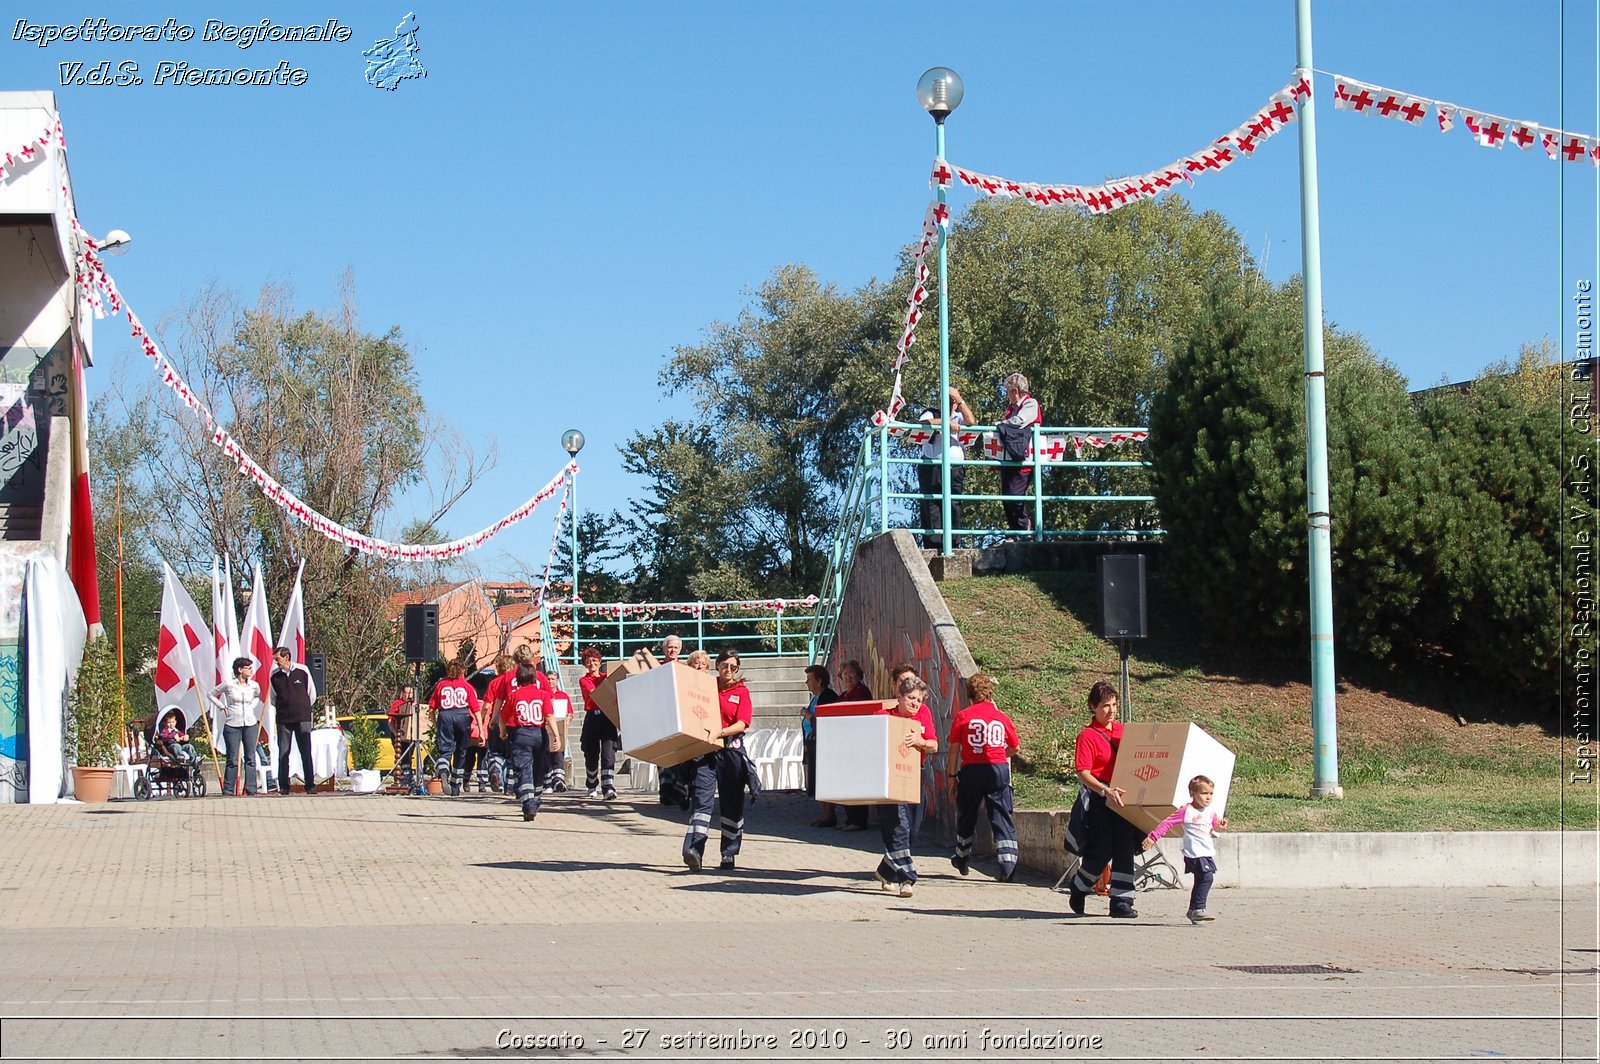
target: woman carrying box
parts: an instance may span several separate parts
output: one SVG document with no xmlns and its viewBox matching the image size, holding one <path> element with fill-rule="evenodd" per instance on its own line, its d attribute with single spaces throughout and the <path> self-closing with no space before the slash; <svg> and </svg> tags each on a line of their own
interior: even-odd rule
<svg viewBox="0 0 1600 1064">
<path fill-rule="evenodd" d="M 1074 763 L 1081 786 L 1088 791 L 1080 867 L 1070 883 L 1069 906 L 1075 914 L 1083 915 L 1086 899 L 1107 863 L 1111 865 L 1110 892 L 1110 914 L 1113 918 L 1137 918 L 1133 903 L 1135 895 L 1135 855 L 1143 840 L 1143 832 L 1111 809 L 1125 805 L 1123 791 L 1110 785 L 1123 728 L 1117 718 L 1119 700 L 1116 688 L 1104 681 L 1094 684 L 1087 699 L 1093 719 L 1077 736 Z"/>
<path fill-rule="evenodd" d="M 921 804 L 900 803 L 879 806 L 879 816 L 885 855 L 873 875 L 882 890 L 896 890 L 901 897 L 911 897 L 917 876 L 912 859 L 911 847 Z M 917 720 L 921 726 L 920 731 L 907 732 L 902 749 L 918 751 L 919 758 L 936 753 L 939 747 L 930 709 L 924 702 L 929 687 L 921 678 L 911 674 L 900 681 L 894 713 Z"/>
<path fill-rule="evenodd" d="M 730 649 L 722 652 L 717 658 L 717 680 L 721 715 L 719 736 L 724 740 L 724 748 L 693 759 L 684 766 L 691 781 L 691 818 L 683 849 L 683 863 L 693 872 L 700 871 L 709 834 L 713 799 L 720 794 L 721 812 L 720 869 L 733 870 L 742 840 L 747 772 L 742 736 L 752 721 L 750 692 L 739 675 L 740 663 L 737 653 Z"/>
</svg>

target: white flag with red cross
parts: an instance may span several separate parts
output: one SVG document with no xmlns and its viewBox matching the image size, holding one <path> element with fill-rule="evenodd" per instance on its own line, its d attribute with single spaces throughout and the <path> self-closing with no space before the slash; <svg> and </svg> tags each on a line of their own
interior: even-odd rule
<svg viewBox="0 0 1600 1064">
<path fill-rule="evenodd" d="M 1457 108 L 1451 104 L 1443 103 L 1435 103 L 1438 127 L 1440 132 L 1449 132 L 1453 127 Z"/>
<path fill-rule="evenodd" d="M 264 706 L 262 724 L 266 731 L 272 759 L 269 764 L 276 761 L 275 711 L 271 699 L 270 677 L 273 655 L 272 635 L 265 588 L 259 564 L 254 566 L 252 591 L 241 636 L 240 656 L 252 659 L 251 678 L 258 684 Z"/>
<path fill-rule="evenodd" d="M 197 660 L 203 662 L 210 635 L 198 610 L 169 567 L 163 562 L 163 586 L 155 670 L 153 676 L 157 713 L 174 704 L 184 711 L 186 724 L 192 725 L 203 711 L 210 685 L 202 682 Z"/>
<path fill-rule="evenodd" d="M 1460 112 L 1464 123 L 1474 138 L 1482 146 L 1499 149 L 1504 146 L 1511 123 L 1507 119 L 1481 112 L 1463 109 Z"/>
<path fill-rule="evenodd" d="M 1521 150 L 1528 151 L 1540 140 L 1542 131 L 1536 124 L 1522 121 L 1513 121 L 1508 132 L 1508 140 Z"/>
</svg>

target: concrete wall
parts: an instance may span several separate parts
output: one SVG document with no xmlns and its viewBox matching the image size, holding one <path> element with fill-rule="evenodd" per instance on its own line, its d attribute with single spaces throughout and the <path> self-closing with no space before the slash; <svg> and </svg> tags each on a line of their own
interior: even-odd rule
<svg viewBox="0 0 1600 1064">
<path fill-rule="evenodd" d="M 1594 891 L 1600 854 L 1594 832 L 1510 832 L 1328 833 L 1224 833 L 1217 838 L 1217 886 L 1272 889 L 1424 887 L 1428 888 L 1543 887 L 1581 884 Z M 1027 811 L 1016 814 L 1022 866 L 1057 877 L 1066 869 L 1068 858 L 1061 846 L 1067 811 Z M 1181 837 L 1167 837 L 1157 845 L 1181 873 Z"/>
<path fill-rule="evenodd" d="M 843 661 L 860 660 L 867 684 L 875 696 L 889 697 L 890 667 L 903 661 L 913 664 L 930 687 L 928 699 L 942 746 L 932 760 L 933 785 L 923 787 L 928 817 L 940 826 L 930 825 L 925 831 L 948 831 L 954 820 L 953 800 L 948 791 L 943 743 L 956 704 L 965 704 L 963 681 L 978 670 L 912 535 L 904 530 L 895 530 L 866 541 L 858 549 L 844 598 L 828 668 L 836 679 Z"/>
</svg>

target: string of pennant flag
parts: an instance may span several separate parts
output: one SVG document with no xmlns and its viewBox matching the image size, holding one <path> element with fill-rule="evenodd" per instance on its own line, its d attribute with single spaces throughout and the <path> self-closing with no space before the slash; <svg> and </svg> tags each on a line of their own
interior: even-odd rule
<svg viewBox="0 0 1600 1064">
<path fill-rule="evenodd" d="M 1045 434 L 1040 436 L 1040 444 L 1037 456 L 1030 440 L 1024 458 L 1031 460 L 1036 458 L 1047 464 L 1067 461 L 1070 455 L 1072 459 L 1080 458 L 1086 449 L 1144 442 L 1149 434 L 1144 429 L 1103 435 L 1085 434 Z M 1004 448 L 995 433 L 968 430 L 954 432 L 952 441 L 964 447 L 980 444 L 980 450 L 985 458 L 999 461 L 1004 456 Z M 888 425 L 886 431 L 889 436 L 911 446 L 918 446 L 932 442 L 941 435 L 941 430 L 922 425 L 894 423 Z"/>
<path fill-rule="evenodd" d="M 332 540 L 366 554 L 409 561 L 449 559 L 479 548 L 500 532 L 526 518 L 565 483 L 568 491 L 579 468 L 574 459 L 521 506 L 474 534 L 438 544 L 409 544 L 387 541 L 355 530 L 321 513 L 263 469 L 220 423 L 200 396 L 190 388 L 131 307 L 127 305 L 98 255 L 98 245 L 73 214 L 67 216 L 78 241 L 75 272 L 79 291 L 97 319 L 125 312 L 131 332 L 162 381 L 205 426 L 211 442 L 269 499 L 290 516 Z M 18 166 L 36 162 L 47 149 L 65 149 L 64 133 L 59 118 L 16 150 L 0 153 L 0 183 L 12 177 Z M 59 188 L 62 204 L 70 204 L 70 193 L 64 182 Z"/>
<path fill-rule="evenodd" d="M 1424 125 L 1431 111 L 1440 133 L 1451 132 L 1458 115 L 1474 140 L 1481 146 L 1499 149 L 1510 143 L 1527 152 L 1538 143 L 1550 159 L 1571 162 L 1589 161 L 1593 166 L 1600 167 L 1600 139 L 1523 120 L 1512 119 L 1490 113 L 1359 81 L 1335 74 L 1333 100 L 1336 109 L 1393 119 L 1414 126 Z"/>
</svg>

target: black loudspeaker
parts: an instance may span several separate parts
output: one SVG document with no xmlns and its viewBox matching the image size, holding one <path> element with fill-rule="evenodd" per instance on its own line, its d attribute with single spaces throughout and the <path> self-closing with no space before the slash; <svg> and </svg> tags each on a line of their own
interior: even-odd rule
<svg viewBox="0 0 1600 1064">
<path fill-rule="evenodd" d="M 1145 585 L 1145 555 L 1101 555 L 1098 560 L 1099 582 L 1099 610 L 1103 637 L 1111 640 L 1147 638 L 1146 592 Z"/>
<path fill-rule="evenodd" d="M 312 679 L 315 690 L 320 698 L 326 691 L 325 678 L 326 658 L 323 653 L 315 651 L 308 651 L 306 657 L 306 667 Z"/>
<path fill-rule="evenodd" d="M 405 660 L 408 664 L 429 663 L 438 659 L 438 605 L 426 603 L 406 606 L 404 620 L 404 650 Z"/>
</svg>

